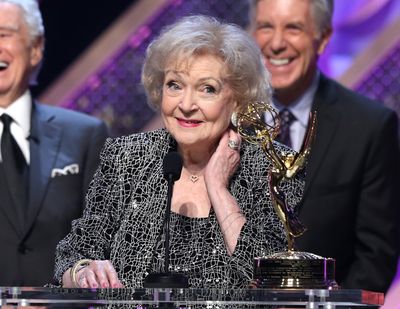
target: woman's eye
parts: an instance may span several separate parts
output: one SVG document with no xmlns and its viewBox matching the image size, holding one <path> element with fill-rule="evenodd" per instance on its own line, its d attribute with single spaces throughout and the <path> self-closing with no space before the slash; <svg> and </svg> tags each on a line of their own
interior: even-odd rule
<svg viewBox="0 0 400 309">
<path fill-rule="evenodd" d="M 167 88 L 173 90 L 179 90 L 180 88 L 179 84 L 177 82 L 173 81 L 170 81 L 166 83 Z"/>
<path fill-rule="evenodd" d="M 215 94 L 217 92 L 215 88 L 215 87 L 209 85 L 205 85 L 207 86 L 204 86 L 204 92 L 211 94 Z"/>
<path fill-rule="evenodd" d="M 12 35 L 10 33 L 6 32 L 0 32 L 0 37 L 3 37 L 1 38 L 5 37 L 9 37 Z"/>
</svg>

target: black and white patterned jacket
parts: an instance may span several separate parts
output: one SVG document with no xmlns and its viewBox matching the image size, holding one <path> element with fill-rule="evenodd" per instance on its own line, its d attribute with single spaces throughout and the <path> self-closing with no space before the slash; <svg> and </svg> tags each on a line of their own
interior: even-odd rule
<svg viewBox="0 0 400 309">
<path fill-rule="evenodd" d="M 167 181 L 163 178 L 162 165 L 163 159 L 168 152 L 176 150 L 176 142 L 164 128 L 154 131 L 116 138 L 108 139 L 101 154 L 101 163 L 88 190 L 86 207 L 82 218 L 73 221 L 72 230 L 69 235 L 58 244 L 56 255 L 55 280 L 60 283 L 62 274 L 77 261 L 84 258 L 100 260 L 109 259 L 114 266 L 122 283 L 127 287 L 142 287 L 143 280 L 152 269 L 155 259 L 165 258 L 154 253 L 163 231 L 167 191 Z M 191 287 L 212 287 L 227 288 L 247 286 L 252 276 L 253 258 L 284 250 L 286 246 L 285 234 L 282 225 L 274 211 L 271 201 L 267 183 L 267 172 L 272 166 L 259 146 L 243 142 L 241 149 L 241 160 L 239 168 L 230 181 L 229 190 L 237 201 L 247 221 L 242 230 L 235 250 L 232 256 L 228 255 L 215 214 L 211 211 L 209 216 L 201 253 L 202 265 L 197 268 L 200 273 L 195 279 L 188 274 Z M 298 177 L 283 184 L 282 188 L 290 205 L 294 206 L 300 201 L 304 183 L 302 178 Z M 171 258 L 171 266 L 179 269 L 179 265 Z"/>
</svg>

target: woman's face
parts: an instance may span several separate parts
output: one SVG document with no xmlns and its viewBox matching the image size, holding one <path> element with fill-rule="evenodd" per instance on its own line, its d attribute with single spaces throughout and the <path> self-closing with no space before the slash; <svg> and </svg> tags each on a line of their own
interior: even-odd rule
<svg viewBox="0 0 400 309">
<path fill-rule="evenodd" d="M 222 134 L 228 127 L 230 122 L 230 118 L 235 106 L 232 91 L 226 82 L 225 84 L 222 74 L 223 62 L 217 57 L 210 55 L 202 55 L 191 58 L 188 62 L 181 60 L 182 65 L 172 64 L 166 68 L 162 94 L 161 111 L 162 117 L 167 130 L 171 133 L 178 143 L 180 147 L 205 147 L 209 148 L 215 146 L 218 142 Z"/>
</svg>

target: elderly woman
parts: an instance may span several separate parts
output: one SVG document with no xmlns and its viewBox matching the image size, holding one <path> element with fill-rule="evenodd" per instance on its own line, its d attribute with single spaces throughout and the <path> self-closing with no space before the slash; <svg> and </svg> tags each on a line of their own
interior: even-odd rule
<svg viewBox="0 0 400 309">
<path fill-rule="evenodd" d="M 212 18 L 201 16 L 186 17 L 166 29 L 148 48 L 142 75 L 142 80 L 151 105 L 160 110 L 165 125 L 164 129 L 107 140 L 101 155 L 101 163 L 87 194 L 87 204 L 83 217 L 73 222 L 71 233 L 57 247 L 55 279 L 65 287 L 142 287 L 147 274 L 162 271 L 164 263 L 164 220 L 167 201 L 167 184 L 162 171 L 163 159 L 169 152 L 176 151 L 183 157 L 183 166 L 180 178 L 173 187 L 170 246 L 170 271 L 186 274 L 191 287 L 214 287 L 227 288 L 248 286 L 252 276 L 253 258 L 284 250 L 286 241 L 282 225 L 273 209 L 267 183 L 267 174 L 272 165 L 258 146 L 246 143 L 231 129 L 230 120 L 234 111 L 252 101 L 268 101 L 271 95 L 268 77 L 259 49 L 248 35 L 237 26 L 221 23 Z M 291 206 L 300 201 L 303 185 L 302 180 L 294 179 L 283 186 Z"/>
</svg>

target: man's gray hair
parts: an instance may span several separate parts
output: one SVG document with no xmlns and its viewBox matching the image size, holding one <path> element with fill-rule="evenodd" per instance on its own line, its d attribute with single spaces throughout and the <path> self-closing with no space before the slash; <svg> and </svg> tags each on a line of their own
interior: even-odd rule
<svg viewBox="0 0 400 309">
<path fill-rule="evenodd" d="M 332 29 L 332 23 L 334 7 L 334 0 L 309 0 L 312 6 L 312 14 L 314 18 L 315 25 L 315 29 L 319 36 L 324 33 Z M 249 0 L 250 4 L 250 21 L 251 27 L 255 27 L 255 16 L 257 3 L 263 0 Z"/>
<path fill-rule="evenodd" d="M 16 5 L 20 7 L 22 11 L 24 21 L 25 21 L 28 27 L 31 38 L 33 39 L 44 36 L 44 28 L 43 21 L 41 13 L 39 9 L 38 2 L 35 0 L 0 0 L 0 3 L 8 3 Z"/>
</svg>

